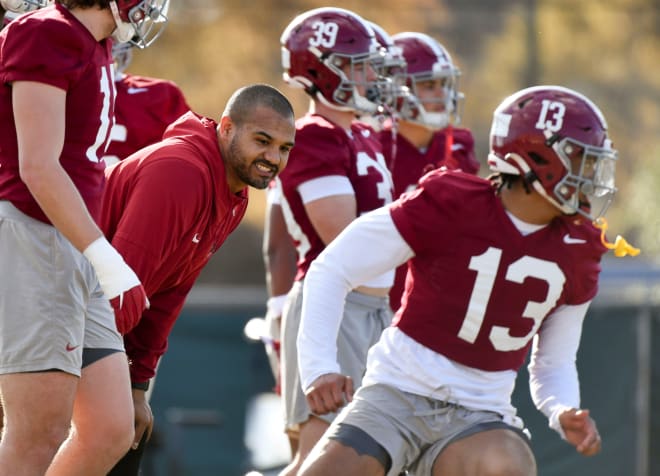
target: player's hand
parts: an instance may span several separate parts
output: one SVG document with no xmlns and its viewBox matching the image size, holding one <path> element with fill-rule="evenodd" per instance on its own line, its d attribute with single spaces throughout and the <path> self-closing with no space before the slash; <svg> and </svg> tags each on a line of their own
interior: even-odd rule
<svg viewBox="0 0 660 476">
<path fill-rule="evenodd" d="M 114 310 L 116 327 L 120 334 L 124 335 L 134 328 L 138 323 L 144 310 L 149 307 L 149 302 L 144 289 L 142 285 L 138 282 L 138 284 L 116 296 L 110 300 L 111 305 Z"/>
<path fill-rule="evenodd" d="M 117 329 L 122 335 L 126 333 L 136 326 L 143 312 L 149 305 L 145 291 L 136 274 L 126 263 L 116 249 L 103 237 L 99 237 L 86 248 L 83 253 L 91 263 L 95 270 L 101 287 L 104 293 L 109 300 L 114 310 Z"/>
<path fill-rule="evenodd" d="M 347 403 L 352 401 L 354 391 L 352 378 L 350 377 L 335 373 L 329 373 L 321 376 L 314 381 L 305 392 L 306 398 L 312 412 L 319 415 L 335 412 Z"/>
<path fill-rule="evenodd" d="M 138 448 L 140 442 L 146 431 L 146 437 L 145 442 L 150 440 L 154 420 L 152 411 L 146 397 L 146 391 L 144 390 L 134 388 L 132 391 L 135 414 L 135 438 L 131 448 L 134 450 Z"/>
<path fill-rule="evenodd" d="M 559 416 L 559 422 L 564 432 L 567 441 L 573 445 L 579 453 L 585 456 L 592 456 L 600 452 L 601 448 L 601 439 L 594 420 L 589 415 L 589 410 L 579 409 L 572 409 L 562 412 Z"/>
</svg>

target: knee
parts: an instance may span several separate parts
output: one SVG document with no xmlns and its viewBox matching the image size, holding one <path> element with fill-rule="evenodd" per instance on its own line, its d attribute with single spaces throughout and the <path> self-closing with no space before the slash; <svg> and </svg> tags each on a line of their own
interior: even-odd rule
<svg viewBox="0 0 660 476">
<path fill-rule="evenodd" d="M 493 451 L 486 455 L 481 460 L 483 463 L 478 474 L 485 476 L 536 476 L 537 472 L 535 460 L 531 451 L 527 448 L 515 448 L 508 451 Z"/>
<path fill-rule="evenodd" d="M 134 441 L 135 433 L 134 422 L 126 419 L 122 419 L 114 420 L 109 418 L 104 421 L 96 425 L 91 429 L 84 432 L 80 437 L 85 446 L 95 451 L 100 452 L 95 454 L 104 454 L 119 459 L 130 449 Z"/>
<path fill-rule="evenodd" d="M 57 452 L 59 448 L 69 435 L 70 427 L 68 424 L 54 424 L 41 428 L 31 428 L 27 430 L 23 428 L 16 428 L 10 424 L 4 428 L 2 438 L 3 444 L 14 449 L 16 453 L 30 461 L 47 463 L 51 461 Z"/>
<path fill-rule="evenodd" d="M 109 446 L 107 450 L 118 457 L 122 457 L 131 447 L 134 441 L 135 435 L 134 421 L 131 421 L 126 423 L 120 424 L 119 423 L 111 425 L 107 430 L 106 437 Z"/>
</svg>

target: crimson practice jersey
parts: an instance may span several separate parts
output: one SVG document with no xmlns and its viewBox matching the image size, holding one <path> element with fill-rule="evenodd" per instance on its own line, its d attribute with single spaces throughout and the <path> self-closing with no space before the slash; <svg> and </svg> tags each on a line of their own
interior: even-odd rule
<svg viewBox="0 0 660 476">
<path fill-rule="evenodd" d="M 15 81 L 31 81 L 47 84 L 66 91 L 64 144 L 59 162 L 75 184 L 93 217 L 98 218 L 101 196 L 104 180 L 102 155 L 108 141 L 113 118 L 114 91 L 111 40 L 96 42 L 85 27 L 64 6 L 56 5 L 20 16 L 4 28 L 0 34 L 0 82 L 4 87 L 0 88 L 0 184 L 0 200 L 8 200 L 27 215 L 47 223 L 49 221 L 19 176 L 18 150 L 11 98 L 12 88 L 6 86 Z"/>
<path fill-rule="evenodd" d="M 101 226 L 107 237 L 140 279 L 150 301 L 150 307 L 144 312 L 138 325 L 124 337 L 127 354 L 131 361 L 131 377 L 134 382 L 145 382 L 154 375 L 157 361 L 167 348 L 167 338 L 188 293 L 202 269 L 231 232 L 238 226 L 245 213 L 248 201 L 247 188 L 239 194 L 232 193 L 228 188 L 223 160 L 219 152 L 216 131 L 217 123 L 188 112 L 166 130 L 163 141 L 140 150 L 127 159 L 106 170 L 107 182 L 104 196 Z"/>
<path fill-rule="evenodd" d="M 287 166 L 280 175 L 283 197 L 282 205 L 289 232 L 296 243 L 299 259 L 296 280 L 302 280 L 312 261 L 318 256 L 325 246 L 312 225 L 305 211 L 303 202 L 298 189 L 301 184 L 321 177 L 338 176 L 347 178 L 351 185 L 355 194 L 358 215 L 392 202 L 392 188 L 391 175 L 384 161 L 380 145 L 374 132 L 370 127 L 358 122 L 353 123 L 350 134 L 342 128 L 320 116 L 315 114 L 309 114 L 296 121 L 296 144 L 291 152 Z"/>
<path fill-rule="evenodd" d="M 401 307 L 395 317 L 394 325 L 419 343 L 459 363 L 487 371 L 516 370 L 522 365 L 533 337 L 545 317 L 558 306 L 583 304 L 596 296 L 601 255 L 606 251 L 600 240 L 600 233 L 592 224 L 575 217 L 560 217 L 536 232 L 523 236 L 511 221 L 489 182 L 483 179 L 459 172 L 438 171 L 430 173 L 420 181 L 420 188 L 406 196 L 392 206 L 391 215 L 396 227 L 416 255 L 409 262 L 409 274 Z"/>
<path fill-rule="evenodd" d="M 392 130 L 390 126 L 379 132 L 379 137 L 383 146 L 383 152 L 393 176 L 395 198 L 408 191 L 415 189 L 420 178 L 426 173 L 434 168 L 445 167 L 452 170 L 458 169 L 471 174 L 477 174 L 480 164 L 475 158 L 474 147 L 474 140 L 472 134 L 468 129 L 460 128 L 445 129 L 435 132 L 431 142 L 426 150 L 421 151 L 400 134 L 397 135 L 395 148 L 392 144 Z M 407 264 L 397 267 L 394 283 L 389 295 L 391 308 L 395 311 L 399 308 L 407 271 Z M 448 133 L 451 133 L 451 141 L 447 141 Z M 396 154 L 396 160 L 392 154 L 394 150 Z"/>
<path fill-rule="evenodd" d="M 115 124 L 111 132 L 110 142 L 104 158 L 107 165 L 111 165 L 146 146 L 159 141 L 168 125 L 190 109 L 180 88 L 172 81 L 123 73 L 115 82 L 117 93 L 115 107 Z"/>
<path fill-rule="evenodd" d="M 381 142 L 386 162 L 392 172 L 394 184 L 394 198 L 398 198 L 402 194 L 415 188 L 420 178 L 429 171 L 435 168 L 445 167 L 452 170 L 458 169 L 471 174 L 477 174 L 480 165 L 475 157 L 474 148 L 474 140 L 470 130 L 462 128 L 443 129 L 434 133 L 432 140 L 428 147 L 422 151 L 412 144 L 399 133 L 396 139 L 396 147 L 392 147 L 392 130 L 388 127 L 379 132 L 379 138 Z M 448 130 L 452 137 L 449 145 L 447 141 Z M 394 150 L 396 154 L 396 159 L 391 155 Z"/>
</svg>

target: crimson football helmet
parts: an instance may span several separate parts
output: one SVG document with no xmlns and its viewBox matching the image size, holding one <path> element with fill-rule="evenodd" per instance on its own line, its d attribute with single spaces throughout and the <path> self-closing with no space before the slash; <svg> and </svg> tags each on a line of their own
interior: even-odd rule
<svg viewBox="0 0 660 476">
<path fill-rule="evenodd" d="M 109 4 L 116 24 L 116 28 L 112 36 L 115 41 L 121 43 L 128 42 L 140 48 L 145 48 L 152 44 L 162 33 L 168 21 L 167 14 L 169 6 L 169 0 L 111 0 Z"/>
<path fill-rule="evenodd" d="M 380 102 L 376 68 L 382 58 L 381 51 L 372 29 L 359 15 L 347 10 L 331 7 L 323 7 L 311 10 L 296 17 L 286 28 L 281 35 L 283 78 L 290 86 L 303 88 L 310 96 L 335 109 L 371 114 L 377 111 Z"/>
<path fill-rule="evenodd" d="M 447 50 L 438 42 L 426 34 L 414 32 L 403 32 L 392 36 L 395 45 L 400 48 L 406 63 L 406 84 L 410 93 L 398 102 L 397 109 L 401 118 L 407 121 L 417 123 L 434 130 L 443 129 L 451 123 L 456 124 L 460 123 L 460 115 L 459 106 L 463 99 L 463 95 L 458 90 L 459 69 L 455 66 Z M 433 80 L 443 80 L 443 94 L 435 98 L 420 98 L 418 87 L 419 82 Z M 434 106 L 438 104 L 442 107 Z"/>
<path fill-rule="evenodd" d="M 605 213 L 615 194 L 615 167 L 617 155 L 607 134 L 607 123 L 599 108 L 590 100 L 578 92 L 559 86 L 537 86 L 522 90 L 506 98 L 495 110 L 490 135 L 490 150 L 488 162 L 491 169 L 498 172 L 522 176 L 534 189 L 565 214 L 580 214 L 592 220 L 597 219 Z"/>
<path fill-rule="evenodd" d="M 5 10 L 9 12 L 20 13 L 25 13 L 30 11 L 39 9 L 45 7 L 54 2 L 54 0 L 0 0 L 0 4 Z"/>
</svg>

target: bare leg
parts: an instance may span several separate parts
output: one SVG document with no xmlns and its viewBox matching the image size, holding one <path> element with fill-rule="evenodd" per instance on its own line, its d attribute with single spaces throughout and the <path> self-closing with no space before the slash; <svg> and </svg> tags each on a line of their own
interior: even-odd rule
<svg viewBox="0 0 660 476">
<path fill-rule="evenodd" d="M 79 380 L 77 376 L 58 371 L 11 374 L 0 376 L 0 391 L 3 401 L 5 417 L 5 425 L 0 446 L 0 476 L 43 476 L 62 442 L 66 438 L 69 431 L 72 414 L 73 403 Z"/>
<path fill-rule="evenodd" d="M 374 457 L 367 455 L 360 455 L 352 448 L 344 445 L 334 440 L 330 440 L 324 437 L 319 442 L 310 453 L 304 462 L 298 474 L 300 476 L 335 476 L 339 474 L 343 476 L 384 476 L 385 470 L 379 461 Z"/>
<path fill-rule="evenodd" d="M 300 430 L 297 450 L 294 455 L 292 462 L 280 472 L 279 476 L 296 476 L 303 462 L 314 446 L 319 440 L 329 425 L 326 421 L 312 415 L 308 420 L 300 425 Z"/>
<path fill-rule="evenodd" d="M 48 471 L 46 476 L 105 476 L 114 465 L 130 449 L 134 436 L 134 415 L 127 360 L 125 353 L 118 352 L 103 358 L 84 368 L 82 372 L 81 380 L 74 407 L 72 431 L 69 437 L 61 447 Z"/>
<path fill-rule="evenodd" d="M 478 433 L 459 440 L 449 445 L 440 454 L 433 465 L 433 476 L 536 476 L 537 470 L 534 456 L 526 442 L 518 435 L 512 431 L 503 429 L 496 429 Z"/>
</svg>

